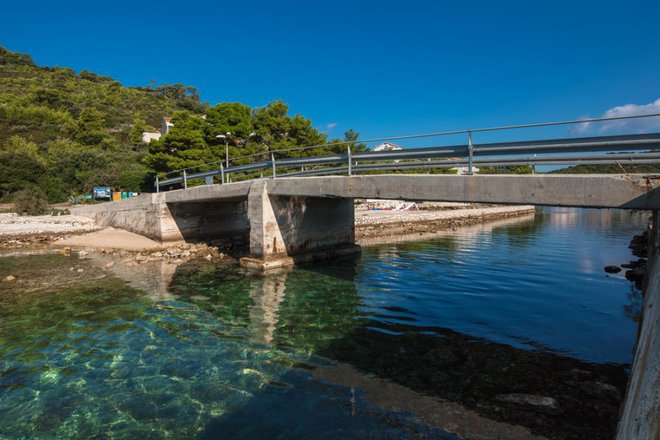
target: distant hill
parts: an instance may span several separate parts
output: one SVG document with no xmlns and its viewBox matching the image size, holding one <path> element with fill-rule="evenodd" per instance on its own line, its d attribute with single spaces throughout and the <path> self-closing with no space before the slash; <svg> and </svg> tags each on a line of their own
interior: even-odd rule
<svg viewBox="0 0 660 440">
<path fill-rule="evenodd" d="M 201 114 L 208 105 L 201 102 L 196 89 L 179 84 L 143 87 L 125 87 L 111 78 L 83 70 L 77 73 L 70 68 L 37 66 L 29 55 L 13 52 L 0 46 L 0 201 L 9 201 L 13 192 L 28 187 L 35 186 L 44 190 L 51 202 L 64 201 L 68 195 L 84 192 L 89 193 L 94 185 L 108 185 L 134 191 L 147 187 L 154 173 L 142 162 L 149 149 L 139 145 L 140 131 L 159 126 L 163 117 L 179 111 Z"/>
<path fill-rule="evenodd" d="M 200 102 L 196 89 L 179 84 L 145 87 L 125 87 L 111 78 L 83 70 L 77 73 L 72 69 L 63 67 L 38 67 L 29 55 L 12 52 L 0 46 L 0 144 L 15 135 L 37 142 L 51 141 L 62 137 L 75 139 L 79 133 L 81 118 L 87 114 L 102 119 L 105 134 L 118 143 L 128 144 L 131 125 L 138 119 L 152 126 L 159 127 L 161 118 L 181 109 L 201 114 L 208 105 Z"/>
<path fill-rule="evenodd" d="M 621 174 L 625 172 L 618 165 L 578 165 L 551 171 L 551 173 L 574 174 Z M 660 164 L 626 164 L 625 162 L 621 164 L 627 173 L 639 173 L 660 174 Z"/>
</svg>

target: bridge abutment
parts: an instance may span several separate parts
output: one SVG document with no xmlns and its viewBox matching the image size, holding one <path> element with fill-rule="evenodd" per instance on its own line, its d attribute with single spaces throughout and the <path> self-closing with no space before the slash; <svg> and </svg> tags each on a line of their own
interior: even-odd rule
<svg viewBox="0 0 660 440">
<path fill-rule="evenodd" d="M 658 211 L 654 211 L 652 224 L 650 232 L 647 274 L 645 279 L 644 298 L 642 313 L 631 374 L 618 428 L 616 440 L 631 440 L 657 438 L 660 427 L 660 395 L 658 391 L 660 387 L 660 217 Z"/>
<path fill-rule="evenodd" d="M 275 196 L 268 193 L 268 181 L 258 181 L 251 186 L 248 197 L 248 215 L 250 226 L 250 255 L 241 259 L 241 266 L 263 270 L 291 265 L 300 262 L 331 258 L 342 255 L 359 252 L 359 247 L 355 245 L 353 198 L 339 198 L 292 196 Z"/>
</svg>

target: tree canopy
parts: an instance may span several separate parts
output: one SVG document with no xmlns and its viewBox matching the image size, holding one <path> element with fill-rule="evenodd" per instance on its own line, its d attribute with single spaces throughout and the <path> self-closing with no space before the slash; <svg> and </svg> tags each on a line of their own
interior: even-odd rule
<svg viewBox="0 0 660 440">
<path fill-rule="evenodd" d="M 270 153 L 282 150 L 291 150 L 276 154 L 296 157 L 326 154 L 337 151 L 344 151 L 349 144 L 354 151 L 366 150 L 366 146 L 357 142 L 360 133 L 353 130 L 348 130 L 346 139 L 330 139 L 313 126 L 311 121 L 301 115 L 289 115 L 288 105 L 278 99 L 263 107 L 251 108 L 241 103 L 221 103 L 206 109 L 202 117 L 186 111 L 175 113 L 171 121 L 173 125 L 167 135 L 157 141 L 152 141 L 149 146 L 149 154 L 145 159 L 145 163 L 157 172 L 164 174 L 170 171 L 220 162 L 225 159 L 225 146 L 229 149 L 230 165 L 237 165 L 270 159 Z M 342 143 L 336 146 L 327 146 L 326 143 Z M 216 167 L 218 165 L 210 165 L 206 168 Z"/>
</svg>

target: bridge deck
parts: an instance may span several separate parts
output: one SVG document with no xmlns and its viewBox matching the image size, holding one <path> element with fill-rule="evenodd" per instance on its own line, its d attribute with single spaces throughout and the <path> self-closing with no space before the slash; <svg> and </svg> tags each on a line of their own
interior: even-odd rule
<svg viewBox="0 0 660 440">
<path fill-rule="evenodd" d="M 268 195 L 284 196 L 399 199 L 506 204 L 515 204 L 660 210 L 660 178 L 637 175 L 467 175 L 413 175 L 397 174 L 389 175 L 338 176 L 270 179 L 266 180 Z M 155 198 L 167 203 L 202 202 L 206 200 L 246 198 L 254 181 L 217 185 L 203 186 L 157 194 Z"/>
</svg>

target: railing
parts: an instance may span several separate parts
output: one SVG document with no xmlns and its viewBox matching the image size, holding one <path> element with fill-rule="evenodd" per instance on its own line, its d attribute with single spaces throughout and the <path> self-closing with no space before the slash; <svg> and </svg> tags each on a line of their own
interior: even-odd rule
<svg viewBox="0 0 660 440">
<path fill-rule="evenodd" d="M 572 138 L 545 140 L 476 144 L 472 142 L 472 134 L 479 132 L 621 120 L 660 116 L 660 113 L 622 117 L 600 118 L 464 130 L 356 141 L 362 143 L 467 134 L 467 144 L 377 152 L 373 151 L 353 153 L 349 145 L 355 142 L 348 141 L 275 151 L 270 151 L 270 160 L 228 167 L 219 162 L 178 170 L 181 175 L 164 179 L 156 179 L 154 184 L 157 192 L 163 187 L 179 185 L 186 189 L 190 180 L 203 179 L 207 185 L 214 183 L 215 176 L 220 176 L 220 183 L 229 183 L 232 175 L 251 173 L 270 173 L 269 178 L 343 174 L 352 175 L 361 172 L 464 167 L 468 174 L 472 174 L 474 167 L 482 166 L 503 167 L 507 166 L 564 165 L 587 164 L 591 165 L 612 164 L 622 165 L 629 164 L 660 163 L 660 133 Z M 275 154 L 319 148 L 337 147 L 346 145 L 345 152 L 319 156 L 276 159 Z M 195 169 L 219 164 L 219 168 L 207 171 L 189 172 Z M 261 154 L 240 157 L 233 160 L 246 159 L 265 155 Z"/>
</svg>

